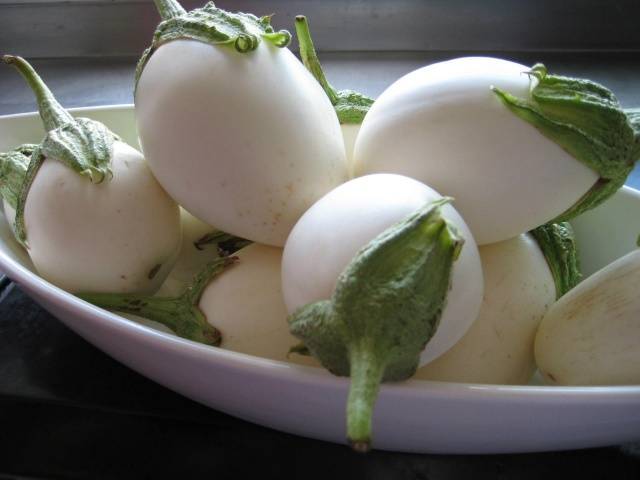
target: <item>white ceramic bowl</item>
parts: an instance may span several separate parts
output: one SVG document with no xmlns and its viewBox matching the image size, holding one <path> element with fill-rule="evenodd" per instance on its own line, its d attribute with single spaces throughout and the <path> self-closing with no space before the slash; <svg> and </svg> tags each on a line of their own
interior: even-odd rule
<svg viewBox="0 0 640 480">
<path fill-rule="evenodd" d="M 243 419 L 290 433 L 336 442 L 344 442 L 344 413 L 348 379 L 334 377 L 320 369 L 291 365 L 204 346 L 144 327 L 82 301 L 36 276 L 26 255 L 15 242 L 6 222 L 0 221 L 0 268 L 40 304 L 81 336 L 114 358 L 159 383 L 196 401 Z M 600 387 L 559 387 L 480 385 L 409 381 L 382 386 L 374 417 L 374 448 L 414 452 L 471 453 L 505 453 L 591 447 L 640 440 L 640 386 Z M 575 222 L 586 273 L 590 273 L 607 262 L 633 249 L 640 229 L 640 192 L 625 188 L 606 204 Z M 0 152 L 22 143 L 39 141 L 43 134 L 36 114 L 22 114 L 0 117 Z M 91 109 L 78 109 L 75 113 L 101 120 L 132 145 L 137 145 L 132 106 L 116 106 Z"/>
</svg>

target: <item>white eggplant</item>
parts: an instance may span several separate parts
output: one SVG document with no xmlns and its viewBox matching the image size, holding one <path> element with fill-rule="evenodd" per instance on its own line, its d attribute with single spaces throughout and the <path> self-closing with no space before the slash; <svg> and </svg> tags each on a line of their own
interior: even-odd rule
<svg viewBox="0 0 640 480">
<path fill-rule="evenodd" d="M 403 176 L 379 174 L 354 179 L 333 190 L 310 208 L 295 226 L 286 244 L 283 257 L 282 276 L 284 300 L 290 314 L 305 305 L 332 297 L 339 276 L 359 250 L 380 233 L 427 203 L 442 198 L 438 193 L 421 183 Z M 473 237 L 463 220 L 451 205 L 445 205 L 442 209 L 444 217 L 450 220 L 465 241 L 460 257 L 453 269 L 451 290 L 438 329 L 422 354 L 420 364 L 427 363 L 446 351 L 461 337 L 477 316 L 482 299 L 483 283 L 480 259 Z"/>
<path fill-rule="evenodd" d="M 253 244 L 237 252 L 238 262 L 222 275 L 214 279 L 204 292 L 199 303 L 201 309 L 213 325 L 221 331 L 222 337 L 221 347 L 226 349 L 270 359 L 318 366 L 317 361 L 312 357 L 288 352 L 299 342 L 289 331 L 287 320 L 287 311 L 282 298 L 282 288 L 280 280 L 282 249 L 257 244 Z"/>
<path fill-rule="evenodd" d="M 478 316 L 464 336 L 449 350 L 441 356 L 418 370 L 413 378 L 429 380 L 493 384 L 527 384 L 535 370 L 533 346 L 537 328 L 544 315 L 557 298 L 577 283 L 579 275 L 575 245 L 570 227 L 567 223 L 542 227 L 533 233 L 524 234 L 512 239 L 479 248 L 484 278 L 484 298 Z"/>
<path fill-rule="evenodd" d="M 492 58 L 470 57 L 441 62 L 416 70 L 398 80 L 380 95 L 365 117 L 355 145 L 354 158 L 356 176 L 377 173 L 395 173 L 405 175 L 428 184 L 442 193 L 453 197 L 457 208 L 471 229 L 479 245 L 501 241 L 518 235 L 551 221 L 564 221 L 600 203 L 620 187 L 640 155 L 639 127 L 626 116 L 612 92 L 592 82 L 550 75 L 541 64 L 531 68 L 509 61 Z"/>
<path fill-rule="evenodd" d="M 139 152 L 121 141 L 101 123 L 86 119 L 75 119 L 58 104 L 50 91 L 27 62 L 18 57 L 6 56 L 2 59 L 17 68 L 34 91 L 46 131 L 45 139 L 30 152 L 27 168 L 17 167 L 3 156 L 2 177 L 4 199 L 15 212 L 14 231 L 19 242 L 26 247 L 37 271 L 44 278 L 67 291 L 120 292 L 155 292 L 171 269 L 179 251 L 181 236 L 178 206 L 159 185 Z M 7 189 L 15 191 L 14 195 L 6 195 Z"/>
<path fill-rule="evenodd" d="M 640 280 L 640 250 L 636 250 L 615 261 L 587 278 L 552 306 L 541 322 L 535 341 L 535 356 L 538 367 L 545 382 L 556 385 L 609 385 L 640 384 L 640 298 L 637 291 Z"/>
<path fill-rule="evenodd" d="M 156 32 L 153 43 L 140 61 L 135 96 L 136 117 L 142 148 L 153 172 L 164 187 L 185 209 L 201 220 L 231 234 L 269 245 L 282 246 L 296 221 L 312 203 L 347 178 L 345 151 L 339 124 L 331 104 L 319 85 L 294 55 L 285 47 L 291 37 L 286 31 L 274 32 L 267 17 L 258 18 L 248 14 L 233 14 L 216 8 L 212 3 L 188 13 L 174 0 L 155 0 L 163 19 Z"/>
<path fill-rule="evenodd" d="M 394 175 L 372 175 L 347 182 L 323 197 L 297 223 L 286 244 L 283 260 L 283 290 L 287 307 L 293 313 L 289 319 L 291 332 L 303 342 L 303 346 L 333 374 L 350 377 L 351 385 L 347 402 L 347 438 L 356 451 L 366 451 L 371 445 L 371 418 L 380 383 L 408 379 L 419 365 L 441 354 L 463 335 L 477 314 L 482 296 L 482 275 L 477 249 L 464 222 L 445 199 L 426 186 L 406 177 Z"/>
</svg>

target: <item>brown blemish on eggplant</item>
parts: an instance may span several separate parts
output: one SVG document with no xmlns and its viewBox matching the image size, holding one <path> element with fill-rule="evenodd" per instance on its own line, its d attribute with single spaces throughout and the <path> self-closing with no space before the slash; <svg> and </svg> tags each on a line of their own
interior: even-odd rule
<svg viewBox="0 0 640 480">
<path fill-rule="evenodd" d="M 161 262 L 160 264 L 156 264 L 149 272 L 148 275 L 148 279 L 151 280 L 157 275 L 162 266 Z"/>
</svg>

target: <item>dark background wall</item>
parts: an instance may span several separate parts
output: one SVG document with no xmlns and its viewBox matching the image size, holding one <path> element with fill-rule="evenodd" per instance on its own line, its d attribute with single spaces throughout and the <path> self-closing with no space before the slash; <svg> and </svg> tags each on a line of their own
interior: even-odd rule
<svg viewBox="0 0 640 480">
<path fill-rule="evenodd" d="M 260 15 L 274 13 L 273 26 L 293 30 L 293 16 L 303 13 L 309 17 L 318 49 L 325 51 L 381 51 L 422 51 L 473 50 L 482 51 L 615 50 L 640 51 L 640 0 L 358 0 L 350 1 L 328 0 L 220 0 L 217 6 L 236 11 L 249 11 Z M 9 51 L 33 58 L 81 56 L 138 56 L 148 43 L 159 17 L 151 0 L 0 0 L 0 52 Z M 200 1 L 184 0 L 183 5 L 189 9 L 202 5 Z"/>
</svg>

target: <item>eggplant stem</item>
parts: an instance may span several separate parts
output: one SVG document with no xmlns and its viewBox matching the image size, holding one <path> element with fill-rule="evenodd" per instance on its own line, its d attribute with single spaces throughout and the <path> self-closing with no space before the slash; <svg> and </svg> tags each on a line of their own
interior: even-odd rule
<svg viewBox="0 0 640 480">
<path fill-rule="evenodd" d="M 186 10 L 175 0 L 154 0 L 157 9 L 163 21 L 171 19 L 185 14 Z"/>
<path fill-rule="evenodd" d="M 367 346 L 354 346 L 350 353 L 350 373 L 351 383 L 347 403 L 347 439 L 354 450 L 360 452 L 366 452 L 370 450 L 372 434 L 372 417 L 375 404 L 386 366 L 384 361 Z"/>
<path fill-rule="evenodd" d="M 51 131 L 61 126 L 75 121 L 73 117 L 65 110 L 55 98 L 53 94 L 41 78 L 29 63 L 20 56 L 4 55 L 1 60 L 6 64 L 14 66 L 24 78 L 35 95 L 37 101 L 39 112 L 43 122 L 46 131 Z"/>
<path fill-rule="evenodd" d="M 306 17 L 302 15 L 298 15 L 295 19 L 295 26 L 299 44 L 300 55 L 305 66 L 313 75 L 320 84 L 334 106 L 338 100 L 337 92 L 328 82 L 322 68 L 316 53 Z"/>
</svg>

